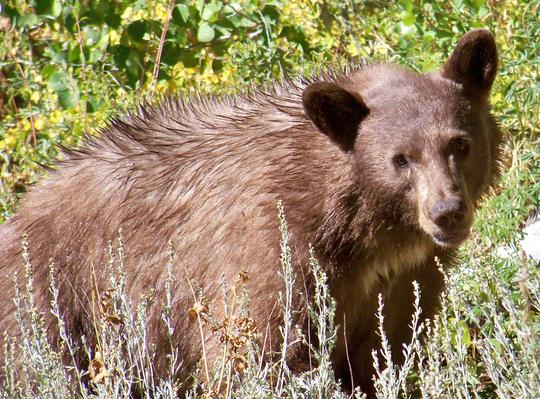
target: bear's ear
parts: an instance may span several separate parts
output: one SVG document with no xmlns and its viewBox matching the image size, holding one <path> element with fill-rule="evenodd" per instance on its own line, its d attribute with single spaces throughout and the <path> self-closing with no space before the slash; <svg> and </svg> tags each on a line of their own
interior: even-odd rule
<svg viewBox="0 0 540 399">
<path fill-rule="evenodd" d="M 442 68 L 441 75 L 458 83 L 462 84 L 468 95 L 479 97 L 483 97 L 489 94 L 491 88 L 497 72 L 497 66 L 498 62 L 497 49 L 493 34 L 487 30 L 483 29 L 476 29 L 470 31 L 463 36 L 456 46 L 450 58 Z"/>
<path fill-rule="evenodd" d="M 317 128 L 329 137 L 345 151 L 352 151 L 360 123 L 369 113 L 369 109 L 361 99 L 355 97 L 344 89 L 333 83 L 325 82 L 316 82 L 308 86 L 304 91 L 302 96 L 303 106 L 308 116 L 313 122 Z"/>
</svg>

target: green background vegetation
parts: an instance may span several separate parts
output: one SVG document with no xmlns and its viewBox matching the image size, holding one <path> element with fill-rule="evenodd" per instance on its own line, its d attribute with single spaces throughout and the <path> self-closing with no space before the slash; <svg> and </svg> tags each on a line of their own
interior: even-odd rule
<svg viewBox="0 0 540 399">
<path fill-rule="evenodd" d="M 493 104 L 503 126 L 513 140 L 526 140 L 530 143 L 537 139 L 540 120 L 538 103 L 540 50 L 539 2 L 522 1 L 457 0 L 448 2 L 375 0 L 343 2 L 332 0 L 263 1 L 251 0 L 224 2 L 217 0 L 179 3 L 160 1 L 84 1 L 37 0 L 33 1 L 8 1 L 3 4 L 0 30 L 0 219 L 13 213 L 19 194 L 33 181 L 40 164 L 48 163 L 57 156 L 59 144 L 75 145 L 84 133 L 92 134 L 111 116 L 133 107 L 135 100 L 163 93 L 234 92 L 253 84 L 268 84 L 277 79 L 309 72 L 315 65 L 324 67 L 340 60 L 360 57 L 368 60 L 400 62 L 420 71 L 431 71 L 441 64 L 460 35 L 472 28 L 487 27 L 496 34 L 501 56 L 501 70 L 494 90 Z M 511 207 L 526 212 L 534 197 Z M 538 158 L 531 156 L 526 162 L 538 166 Z"/>
<path fill-rule="evenodd" d="M 479 354 L 480 340 L 511 342 L 484 347 L 493 362 L 518 362 L 527 341 L 527 354 L 533 361 L 515 369 L 503 364 L 504 377 L 520 386 L 538 387 L 538 337 L 540 326 L 537 310 L 529 303 L 532 287 L 538 287 L 539 275 L 518 257 L 503 260 L 494 255 L 497 247 L 506 246 L 516 253 L 519 246 L 519 228 L 528 213 L 540 203 L 540 2 L 511 0 L 392 1 L 284 0 L 193 1 L 177 2 L 155 1 L 61 1 L 57 0 L 7 1 L 1 5 L 0 23 L 0 222 L 15 212 L 19 198 L 43 172 L 42 164 L 50 164 L 59 154 L 62 145 L 75 146 L 85 134 L 96 135 L 109 118 L 134 108 L 138 100 L 173 93 L 231 93 L 337 64 L 340 60 L 357 59 L 395 62 L 426 73 L 442 64 L 461 35 L 474 27 L 486 27 L 495 34 L 500 54 L 500 71 L 491 97 L 495 113 L 507 137 L 500 188 L 487 199 L 478 217 L 473 237 L 461 253 L 463 265 L 451 279 L 454 298 L 448 305 L 445 330 L 450 342 L 463 344 L 462 368 L 464 389 L 474 397 L 530 397 L 501 377 L 498 381 L 487 360 Z M 494 309 L 500 320 L 483 313 L 485 308 Z M 525 341 L 518 340 L 521 329 L 530 337 Z M 499 386 L 507 384 L 509 396 Z M 448 369 L 444 375 L 456 379 Z M 504 305 L 503 296 L 512 305 Z"/>
</svg>

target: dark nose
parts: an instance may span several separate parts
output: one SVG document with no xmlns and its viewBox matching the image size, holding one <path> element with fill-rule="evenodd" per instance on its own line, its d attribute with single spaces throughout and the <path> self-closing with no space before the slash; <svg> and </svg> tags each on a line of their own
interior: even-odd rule
<svg viewBox="0 0 540 399">
<path fill-rule="evenodd" d="M 439 202 L 434 205 L 431 211 L 431 215 L 432 219 L 436 225 L 443 229 L 451 229 L 457 227 L 465 218 L 467 209 L 463 201 L 459 199 L 454 200 L 448 200 Z"/>
</svg>

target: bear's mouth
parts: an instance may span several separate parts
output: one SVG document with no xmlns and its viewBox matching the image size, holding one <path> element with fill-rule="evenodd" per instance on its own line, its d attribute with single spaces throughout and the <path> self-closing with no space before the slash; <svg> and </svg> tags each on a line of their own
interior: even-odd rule
<svg viewBox="0 0 540 399">
<path fill-rule="evenodd" d="M 467 239 L 470 235 L 473 220 L 472 213 L 467 213 L 461 223 L 446 227 L 441 226 L 436 224 L 435 221 L 429 218 L 422 212 L 419 223 L 424 233 L 428 235 L 435 244 L 441 247 L 448 248 L 456 248 Z"/>
<path fill-rule="evenodd" d="M 439 246 L 451 248 L 456 247 L 468 238 L 470 234 L 470 227 L 469 226 L 458 229 L 454 229 L 449 231 L 439 230 L 435 231 L 431 234 L 434 241 Z"/>
</svg>

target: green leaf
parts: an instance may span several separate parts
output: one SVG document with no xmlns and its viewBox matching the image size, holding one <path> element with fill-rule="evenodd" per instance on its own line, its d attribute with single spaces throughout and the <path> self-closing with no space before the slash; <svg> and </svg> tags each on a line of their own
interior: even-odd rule
<svg viewBox="0 0 540 399">
<path fill-rule="evenodd" d="M 80 49 L 78 45 L 75 45 L 68 50 L 67 59 L 70 63 L 81 63 L 81 56 Z"/>
<path fill-rule="evenodd" d="M 194 2 L 194 6 L 196 7 L 197 11 L 198 9 L 201 13 L 203 8 L 206 3 L 206 0 L 195 0 Z"/>
<path fill-rule="evenodd" d="M 126 62 L 129 55 L 130 50 L 129 47 L 121 45 L 116 45 L 111 48 L 111 52 L 113 56 L 113 60 L 115 65 L 119 68 L 122 69 L 126 67 Z"/>
<path fill-rule="evenodd" d="M 201 19 L 207 21 L 211 22 L 215 22 L 218 19 L 219 13 L 223 7 L 223 4 L 219 1 L 215 2 L 213 2 L 205 5 L 202 11 L 201 15 Z"/>
<path fill-rule="evenodd" d="M 450 31 L 441 29 L 437 29 L 436 32 L 436 34 L 437 38 L 441 39 L 446 38 L 453 38 L 454 36 L 454 34 Z"/>
<path fill-rule="evenodd" d="M 20 26 L 32 27 L 37 25 L 39 23 L 39 19 L 38 15 L 34 14 L 23 14 L 25 15 L 21 15 L 18 19 L 17 25 Z"/>
<path fill-rule="evenodd" d="M 145 40 L 146 40 L 146 34 L 148 31 L 149 25 L 148 21 L 144 20 L 139 20 L 134 22 L 129 25 L 127 30 L 130 37 L 136 42 L 141 42 Z"/>
<path fill-rule="evenodd" d="M 172 15 L 173 20 L 176 24 L 181 25 L 188 23 L 188 22 L 190 18 L 190 13 L 187 5 L 182 4 L 178 4 L 173 10 Z"/>
<path fill-rule="evenodd" d="M 87 64 L 88 63 L 95 63 L 102 59 L 104 55 L 104 51 L 103 49 L 96 46 L 96 47 L 92 48 L 90 52 L 88 48 L 85 49 L 85 54 Z M 88 50 L 88 54 L 87 53 L 87 52 Z"/>
<path fill-rule="evenodd" d="M 65 72 L 59 71 L 55 71 L 57 72 L 52 73 L 48 81 L 48 87 L 55 91 L 62 90 L 66 88 L 69 77 Z"/>
<path fill-rule="evenodd" d="M 197 40 L 200 42 L 204 43 L 209 42 L 213 40 L 215 36 L 215 32 L 213 28 L 206 22 L 203 22 L 199 24 L 197 35 Z"/>
<path fill-rule="evenodd" d="M 110 14 L 105 17 L 105 21 L 109 27 L 110 26 L 112 28 L 117 28 L 120 26 L 121 22 L 121 16 L 117 14 Z"/>
<path fill-rule="evenodd" d="M 61 106 L 65 109 L 73 107 L 78 103 L 79 99 L 79 92 L 78 88 L 73 80 L 68 74 L 62 71 L 57 71 L 52 73 L 48 81 L 48 87 L 55 91 L 59 99 Z"/>
<path fill-rule="evenodd" d="M 84 13 L 81 17 L 80 19 L 86 23 L 96 25 L 100 25 L 103 23 L 103 19 L 104 15 L 103 13 L 99 11 L 99 7 L 97 8 L 91 8 Z"/>
<path fill-rule="evenodd" d="M 192 68 L 198 66 L 199 64 L 198 54 L 193 51 L 189 51 L 183 50 L 180 55 L 180 59 L 183 65 L 188 68 Z"/>
<path fill-rule="evenodd" d="M 215 72 L 219 72 L 223 69 L 224 65 L 223 61 L 219 59 L 214 59 L 212 62 L 212 70 Z"/>
<path fill-rule="evenodd" d="M 60 16 L 62 12 L 62 2 L 60 1 L 53 1 L 53 5 L 51 8 L 51 13 L 50 15 L 55 17 L 56 18 Z"/>
<path fill-rule="evenodd" d="M 55 0 L 35 0 L 35 10 L 38 15 L 45 15 L 50 16 L 56 18 L 61 14 L 62 10 L 62 5 L 61 1 Z"/>
<path fill-rule="evenodd" d="M 464 5 L 464 0 L 455 0 L 453 1 L 454 7 L 454 8 L 458 10 L 462 8 Z"/>
<path fill-rule="evenodd" d="M 49 46 L 44 52 L 47 58 L 56 63 L 62 63 L 66 61 L 67 52 L 64 50 L 61 44 L 54 42 L 52 42 Z"/>
<path fill-rule="evenodd" d="M 176 43 L 170 41 L 164 43 L 161 61 L 163 64 L 171 66 L 174 65 L 180 61 L 180 55 L 182 50 L 181 50 Z"/>
<path fill-rule="evenodd" d="M 478 10 L 477 14 L 478 18 L 482 18 L 481 19 L 489 15 L 490 11 L 488 7 L 484 5 L 481 5 Z"/>
<path fill-rule="evenodd" d="M 76 34 L 77 30 L 76 20 L 74 16 L 72 14 L 68 14 L 65 18 L 65 20 L 64 24 L 67 30 L 73 34 Z"/>
<path fill-rule="evenodd" d="M 226 17 L 226 18 L 234 27 L 239 28 L 249 28 L 253 27 L 257 24 L 256 23 L 248 18 L 241 16 L 237 14 L 231 14 Z"/>
<path fill-rule="evenodd" d="M 79 101 L 79 91 L 77 88 L 73 88 L 75 89 L 57 92 L 61 106 L 65 109 L 71 108 L 75 106 L 76 106 Z"/>
<path fill-rule="evenodd" d="M 234 29 L 234 25 L 233 27 L 230 23 L 226 23 L 229 21 L 224 21 L 224 22 L 213 25 L 215 26 L 215 30 L 218 32 L 220 37 L 230 37 Z"/>
<path fill-rule="evenodd" d="M 44 66 L 41 71 L 41 74 L 44 79 L 48 81 L 52 74 L 56 72 L 57 70 L 58 69 L 54 66 L 56 65 L 48 64 Z"/>
<path fill-rule="evenodd" d="M 174 35 L 175 36 L 170 36 L 167 41 L 175 42 L 176 43 L 181 47 L 186 47 L 188 44 L 188 29 L 182 27 L 178 28 L 177 29 L 177 30 Z M 172 33 L 170 29 L 169 32 L 168 36 Z"/>
<path fill-rule="evenodd" d="M 99 40 L 101 35 L 102 29 L 88 25 L 83 28 L 84 37 L 86 38 L 85 42 L 85 46 L 92 46 L 96 44 Z"/>
<path fill-rule="evenodd" d="M 470 335 L 469 328 L 465 322 L 464 321 L 460 321 L 458 325 L 460 329 L 461 341 L 466 348 L 469 348 L 471 343 L 471 339 Z"/>
<path fill-rule="evenodd" d="M 94 96 L 93 96 L 88 99 L 87 104 L 87 111 L 90 112 L 95 112 L 99 110 L 102 106 L 104 102 L 102 98 Z"/>
<path fill-rule="evenodd" d="M 277 6 L 267 5 L 263 8 L 262 14 L 270 19 L 270 20 L 274 21 L 278 21 L 279 17 L 279 12 Z"/>
<path fill-rule="evenodd" d="M 220 57 L 224 55 L 230 47 L 232 43 L 231 42 L 230 40 L 225 40 L 220 42 L 219 42 L 212 45 L 212 51 L 215 56 Z"/>
<path fill-rule="evenodd" d="M 415 12 L 403 12 L 401 15 L 401 19 L 403 24 L 408 27 L 413 25 L 416 21 L 416 17 L 414 13 Z"/>
<path fill-rule="evenodd" d="M 399 2 L 402 7 L 407 11 L 411 12 L 414 6 L 411 0 L 400 0 Z"/>
<path fill-rule="evenodd" d="M 473 0 L 472 2 L 474 6 L 478 9 L 479 9 L 486 6 L 486 0 Z"/>
</svg>

